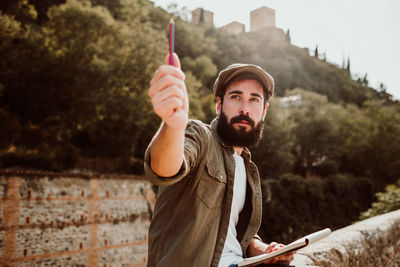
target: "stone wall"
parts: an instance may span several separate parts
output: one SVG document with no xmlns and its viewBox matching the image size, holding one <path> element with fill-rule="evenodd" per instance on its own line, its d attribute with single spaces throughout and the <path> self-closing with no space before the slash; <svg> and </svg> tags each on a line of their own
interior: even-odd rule
<svg viewBox="0 0 400 267">
<path fill-rule="evenodd" d="M 245 32 L 245 25 L 236 21 L 235 21 L 221 27 L 219 28 L 231 34 L 238 35 Z"/>
<path fill-rule="evenodd" d="M 383 267 L 400 267 L 400 209 L 393 212 L 365 220 L 333 232 L 330 236 L 310 246 L 298 251 L 292 265 L 314 265 L 326 267 L 332 266 L 337 267 L 374 267 L 378 266 Z"/>
<path fill-rule="evenodd" d="M 155 196 L 149 184 L 134 176 L 101 176 L 65 174 L 41 172 L 0 171 L 0 266 L 127 266 L 144 267 L 147 260 L 147 233 L 154 204 Z"/>
</svg>

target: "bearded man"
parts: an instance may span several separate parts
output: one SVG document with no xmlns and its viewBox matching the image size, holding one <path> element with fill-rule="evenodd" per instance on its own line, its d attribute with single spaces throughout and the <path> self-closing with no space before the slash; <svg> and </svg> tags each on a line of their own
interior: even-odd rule
<svg viewBox="0 0 400 267">
<path fill-rule="evenodd" d="M 150 83 L 149 95 L 155 112 L 162 120 L 162 124 L 150 143 L 145 155 L 145 165 L 146 177 L 154 184 L 159 186 L 155 208 L 149 232 L 148 267 L 169 266 L 227 267 L 245 258 L 258 255 L 275 250 L 283 245 L 275 243 L 265 244 L 257 234 L 261 223 L 262 213 L 262 200 L 259 174 L 256 166 L 251 160 L 248 148 L 256 146 L 262 137 L 263 123 L 268 107 L 268 99 L 272 96 L 274 88 L 274 79 L 258 66 L 247 64 L 233 64 L 220 72 L 213 88 L 216 99 L 216 109 L 217 117 L 209 125 L 199 121 L 187 119 L 189 106 L 184 74 L 181 70 L 178 56 L 174 54 L 175 66 L 167 65 L 170 57 L 166 56 L 166 65 L 159 66 Z M 265 263 L 290 264 L 294 252 Z"/>
</svg>

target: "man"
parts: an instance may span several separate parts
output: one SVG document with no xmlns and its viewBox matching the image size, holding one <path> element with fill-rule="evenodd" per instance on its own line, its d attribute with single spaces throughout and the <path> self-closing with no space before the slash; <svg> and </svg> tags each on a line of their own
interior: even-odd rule
<svg viewBox="0 0 400 267">
<path fill-rule="evenodd" d="M 159 186 L 158 196 L 152 221 L 149 232 L 149 254 L 147 266 L 199 266 L 226 267 L 239 261 L 243 258 L 254 256 L 275 250 L 282 245 L 274 243 L 267 245 L 256 235 L 261 223 L 262 211 L 261 185 L 257 168 L 251 160 L 247 147 L 255 146 L 260 140 L 268 105 L 267 101 L 274 91 L 274 79 L 259 67 L 247 64 L 233 64 L 219 74 L 214 86 L 217 117 L 209 126 L 199 121 L 189 121 L 188 116 L 189 103 L 184 81 L 185 76 L 180 67 L 179 59 L 175 53 L 174 58 L 175 66 L 163 65 L 159 67 L 150 83 L 149 93 L 155 113 L 162 119 L 162 123 L 145 153 L 145 169 L 147 178 L 153 183 Z M 279 258 L 278 262 L 288 264 L 293 258 L 293 253 Z M 170 59 L 167 55 L 166 62 Z"/>
</svg>

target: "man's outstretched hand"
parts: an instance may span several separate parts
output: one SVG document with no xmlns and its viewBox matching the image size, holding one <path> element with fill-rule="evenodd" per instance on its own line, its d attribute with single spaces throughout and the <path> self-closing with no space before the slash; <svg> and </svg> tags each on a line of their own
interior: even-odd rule
<svg viewBox="0 0 400 267">
<path fill-rule="evenodd" d="M 165 65 L 160 66 L 153 75 L 148 92 L 150 98 L 155 112 L 165 123 L 168 128 L 176 130 L 181 130 L 185 129 L 188 122 L 188 107 L 189 105 L 186 87 L 184 82 L 185 76 L 181 69 L 180 61 L 177 55 L 174 52 L 174 66 L 168 65 L 169 59 L 169 53 L 165 59 Z"/>
<path fill-rule="evenodd" d="M 159 130 L 154 137 L 150 145 L 151 169 L 158 175 L 162 177 L 171 177 L 177 174 L 181 167 L 183 162 L 185 130 L 188 123 L 188 97 L 184 81 L 185 76 L 181 69 L 179 58 L 173 53 L 175 66 L 168 65 L 169 59 L 169 54 L 165 59 L 165 65 L 160 66 L 153 75 L 148 92 L 154 111 L 163 121 Z"/>
</svg>

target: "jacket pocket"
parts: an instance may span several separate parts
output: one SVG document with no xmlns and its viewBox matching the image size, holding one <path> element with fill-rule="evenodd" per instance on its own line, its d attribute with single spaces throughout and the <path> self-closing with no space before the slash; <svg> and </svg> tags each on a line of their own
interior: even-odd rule
<svg viewBox="0 0 400 267">
<path fill-rule="evenodd" d="M 213 161 L 207 161 L 205 169 L 200 179 L 197 190 L 197 197 L 203 202 L 206 207 L 211 208 L 216 208 L 221 207 L 224 198 L 227 180 L 226 173 L 221 163 L 211 162 Z"/>
</svg>

